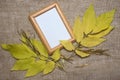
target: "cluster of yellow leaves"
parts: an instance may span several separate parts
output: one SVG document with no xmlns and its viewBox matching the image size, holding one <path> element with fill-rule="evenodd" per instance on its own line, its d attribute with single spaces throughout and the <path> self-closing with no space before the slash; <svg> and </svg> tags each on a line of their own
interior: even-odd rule
<svg viewBox="0 0 120 80">
<path fill-rule="evenodd" d="M 58 49 L 54 52 L 53 53 L 51 56 L 49 56 L 46 49 L 43 44 L 39 41 L 35 39 L 31 39 L 31 41 L 35 48 L 39 51 L 40 55 L 38 55 L 33 51 L 26 45 L 22 43 L 23 44 L 2 44 L 2 48 L 5 50 L 9 51 L 14 58 L 16 58 L 17 61 L 16 62 L 11 70 L 27 70 L 25 77 L 28 77 L 33 76 L 41 72 L 43 72 L 43 74 L 47 74 L 51 72 L 55 69 L 56 65 L 55 66 L 56 62 L 60 59 L 60 50 Z M 21 39 L 24 41 L 25 41 L 25 39 Z"/>
<path fill-rule="evenodd" d="M 41 72 L 43 72 L 43 74 L 47 74 L 51 72 L 55 69 L 56 65 L 60 68 L 63 66 L 58 63 L 61 58 L 60 49 L 57 49 L 56 52 L 55 50 L 51 56 L 49 56 L 47 51 L 43 44 L 39 41 L 35 39 L 30 39 L 25 35 L 27 34 L 23 33 L 22 39 L 21 39 L 23 43 L 21 44 L 3 44 L 2 47 L 5 50 L 9 51 L 13 57 L 17 60 L 12 69 L 10 70 L 27 70 L 25 77 L 33 76 Z M 81 47 L 89 48 L 94 47 L 100 44 L 105 41 L 104 36 L 108 34 L 109 32 L 113 30 L 113 26 L 112 28 L 111 23 L 112 22 L 115 11 L 115 10 L 110 11 L 102 14 L 98 16 L 96 16 L 93 5 L 90 5 L 88 9 L 86 11 L 83 17 L 82 21 L 81 22 L 79 15 L 75 20 L 73 28 L 73 32 L 75 39 L 79 46 L 74 46 L 70 41 L 66 40 L 61 40 L 60 42 L 64 47 L 66 50 L 70 51 L 74 51 L 78 56 L 82 57 L 86 57 L 90 55 L 90 54 L 84 51 L 83 51 Z M 30 42 L 30 44 L 28 47 L 28 42 Z"/>
<path fill-rule="evenodd" d="M 71 51 L 75 51 L 75 53 L 81 57 L 86 57 L 90 55 L 82 51 L 76 49 L 75 47 L 70 41 L 66 40 L 62 40 L 60 41 L 62 45 L 63 45 L 66 50 Z"/>
<path fill-rule="evenodd" d="M 105 38 L 104 40 L 104 36 L 108 34 L 109 34 L 109 32 L 113 30 L 113 26 L 112 28 L 111 23 L 112 21 L 114 16 L 115 10 L 112 10 L 108 12 L 102 14 L 98 16 L 96 16 L 93 5 L 90 5 L 89 7 L 84 14 L 82 21 L 81 22 L 79 15 L 75 20 L 73 28 L 73 32 L 76 42 L 81 46 L 83 46 L 89 48 L 94 47 L 100 44 L 106 40 Z M 83 50 L 77 49 L 75 48 L 71 42 L 67 40 L 63 40 L 62 42 L 61 40 L 61 44 L 65 47 L 64 48 L 70 51 L 75 50 L 75 53 L 81 57 L 86 57 L 90 55 L 90 54 L 87 53 L 82 51 Z"/>
</svg>

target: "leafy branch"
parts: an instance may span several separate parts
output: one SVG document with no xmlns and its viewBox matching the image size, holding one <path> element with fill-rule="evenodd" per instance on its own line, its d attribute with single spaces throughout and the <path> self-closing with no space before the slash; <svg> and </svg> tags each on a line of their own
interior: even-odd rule
<svg viewBox="0 0 120 80">
<path fill-rule="evenodd" d="M 55 51 L 54 51 L 52 55 L 49 55 L 46 48 L 45 47 L 40 41 L 33 38 L 32 38 L 25 33 L 26 32 L 22 31 L 18 34 L 21 36 L 20 41 L 23 43 L 19 44 L 2 44 L 2 48 L 5 50 L 9 51 L 13 57 L 17 60 L 12 69 L 10 70 L 27 70 L 26 77 L 33 76 L 41 72 L 43 72 L 43 74 L 47 74 L 53 71 L 55 68 L 56 67 L 60 68 L 60 69 L 64 70 L 63 67 L 62 63 L 60 63 L 60 57 L 61 57 L 60 53 L 60 49 L 58 49 Z M 65 58 L 64 56 L 63 59 Z"/>
<path fill-rule="evenodd" d="M 83 58 L 86 57 L 90 56 L 92 54 L 102 55 L 111 56 L 105 52 L 108 50 L 96 49 L 92 48 L 99 45 L 106 40 L 104 37 L 105 36 L 111 32 L 111 31 L 115 28 L 111 26 L 111 22 L 112 22 L 114 16 L 115 10 L 112 10 L 108 12 L 102 14 L 98 16 L 96 16 L 93 5 L 90 5 L 88 9 L 86 11 L 83 17 L 82 21 L 81 21 L 79 16 L 76 18 L 74 24 L 73 28 L 73 32 L 76 42 L 74 42 L 78 44 L 74 45 L 69 41 L 67 40 L 61 40 L 61 44 L 63 45 L 66 50 L 74 52 L 75 54 Z"/>
</svg>

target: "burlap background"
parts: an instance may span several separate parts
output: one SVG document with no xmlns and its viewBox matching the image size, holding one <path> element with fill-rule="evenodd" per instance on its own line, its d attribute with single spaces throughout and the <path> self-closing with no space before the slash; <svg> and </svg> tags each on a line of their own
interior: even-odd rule
<svg viewBox="0 0 120 80">
<path fill-rule="evenodd" d="M 77 57 L 74 58 L 73 64 L 67 63 L 65 64 L 65 68 L 67 72 L 67 73 L 60 71 L 57 69 L 50 74 L 45 76 L 41 76 L 41 74 L 39 74 L 36 76 L 28 78 L 24 78 L 25 71 L 15 71 L 11 72 L 10 70 L 13 65 L 15 61 L 8 52 L 5 51 L 0 48 L 0 80 L 120 80 L 120 44 L 120 0 L 0 0 L 0 44 L 5 43 L 18 43 L 19 41 L 19 37 L 17 33 L 17 30 L 23 29 L 26 31 L 32 33 L 30 34 L 35 34 L 35 31 L 32 26 L 28 19 L 28 15 L 31 13 L 43 8 L 43 7 L 47 6 L 52 3 L 57 1 L 61 7 L 63 12 L 71 26 L 73 25 L 73 22 L 76 16 L 79 15 L 82 17 L 84 12 L 86 9 L 91 3 L 94 4 L 97 15 L 106 11 L 112 10 L 113 8 L 117 9 L 114 20 L 112 24 L 114 27 L 115 25 L 115 30 L 112 31 L 111 34 L 106 37 L 107 39 L 108 40 L 97 48 L 108 49 L 109 49 L 108 53 L 112 56 L 111 57 L 101 56 L 92 55 L 91 57 L 85 59 L 81 59 Z M 85 63 L 89 63 L 89 65 L 83 68 L 75 68 L 76 65 L 80 65 Z M 63 50 L 61 51 L 67 54 L 69 54 L 65 51 Z"/>
</svg>

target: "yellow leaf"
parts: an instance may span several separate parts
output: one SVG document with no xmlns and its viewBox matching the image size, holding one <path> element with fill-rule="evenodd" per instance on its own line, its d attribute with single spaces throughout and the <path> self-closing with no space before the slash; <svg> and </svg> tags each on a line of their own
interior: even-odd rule
<svg viewBox="0 0 120 80">
<path fill-rule="evenodd" d="M 35 39 L 31 39 L 31 41 L 34 46 L 40 53 L 42 55 L 46 57 L 48 57 L 48 53 L 46 48 L 45 47 L 42 43 L 43 42 L 39 42 L 41 41 Z"/>
<path fill-rule="evenodd" d="M 112 10 L 108 12 L 102 14 L 97 17 L 96 27 L 94 28 L 93 33 L 96 33 L 108 28 L 108 25 L 109 27 L 113 19 L 115 13 L 115 9 L 113 10 Z"/>
<path fill-rule="evenodd" d="M 82 26 L 81 20 L 80 22 L 80 17 L 78 16 L 75 20 L 73 28 L 73 33 L 75 38 L 78 43 L 83 39 L 84 33 L 83 35 L 84 29 L 86 27 Z"/>
<path fill-rule="evenodd" d="M 31 66 L 29 65 L 35 61 L 35 58 L 29 58 L 25 59 L 17 60 L 12 69 L 10 70 L 26 70 Z"/>
<path fill-rule="evenodd" d="M 83 19 L 83 25 L 85 28 L 85 33 L 87 34 L 91 32 L 94 28 L 96 23 L 96 15 L 94 10 L 94 6 L 92 5 L 91 4 L 84 14 Z"/>
<path fill-rule="evenodd" d="M 48 60 L 48 57 L 47 57 L 40 55 L 39 54 L 39 58 L 42 60 Z"/>
<path fill-rule="evenodd" d="M 100 37 L 98 38 L 103 37 L 110 33 L 110 32 L 115 28 L 111 26 L 109 27 L 104 31 L 101 32 L 97 34 L 90 35 L 90 37 Z"/>
<path fill-rule="evenodd" d="M 76 54 L 83 58 L 86 57 L 88 57 L 90 54 L 77 50 L 75 50 Z"/>
<path fill-rule="evenodd" d="M 27 41 L 27 40 L 22 34 L 21 36 L 21 40 L 26 43 Z"/>
<path fill-rule="evenodd" d="M 47 62 L 46 66 L 43 72 L 43 74 L 47 74 L 53 71 L 55 67 L 55 62 L 51 61 Z"/>
<path fill-rule="evenodd" d="M 58 49 L 53 53 L 54 54 L 50 57 L 56 61 L 60 59 L 60 49 Z"/>
<path fill-rule="evenodd" d="M 5 50 L 9 51 L 14 58 L 19 59 L 23 59 L 32 57 L 36 57 L 37 55 L 28 47 L 24 44 L 2 44 L 2 48 Z"/>
<path fill-rule="evenodd" d="M 98 45 L 104 41 L 105 41 L 105 39 L 96 37 L 86 37 L 88 38 L 84 38 L 81 42 L 81 46 L 82 45 L 86 47 L 93 47 Z"/>
<path fill-rule="evenodd" d="M 66 50 L 71 51 L 75 49 L 75 48 L 69 40 L 61 40 L 60 42 L 64 47 Z"/>
<path fill-rule="evenodd" d="M 44 70 L 46 66 L 46 61 L 40 60 L 38 61 L 37 61 L 31 64 L 25 76 L 26 77 L 28 77 L 36 75 Z"/>
<path fill-rule="evenodd" d="M 48 60 L 48 57 L 47 57 L 40 55 L 39 54 L 39 58 L 42 60 Z"/>
</svg>

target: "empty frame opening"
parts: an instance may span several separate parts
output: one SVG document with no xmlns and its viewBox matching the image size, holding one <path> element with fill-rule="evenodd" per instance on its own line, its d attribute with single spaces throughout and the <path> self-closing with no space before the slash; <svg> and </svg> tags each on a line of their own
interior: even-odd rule
<svg viewBox="0 0 120 80">
<path fill-rule="evenodd" d="M 53 48 L 61 44 L 60 43 L 59 41 L 62 40 L 67 40 L 71 39 L 71 37 L 63 22 L 56 9 L 57 8 L 53 8 L 43 14 L 39 15 L 40 16 L 35 17 L 35 19 L 39 27 L 43 33 L 46 39 L 49 44 L 50 47 Z"/>
</svg>

